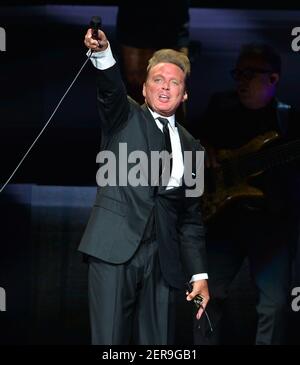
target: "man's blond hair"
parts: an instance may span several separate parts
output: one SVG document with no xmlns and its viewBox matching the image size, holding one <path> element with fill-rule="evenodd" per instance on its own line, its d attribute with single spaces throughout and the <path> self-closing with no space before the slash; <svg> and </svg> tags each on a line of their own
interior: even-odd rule
<svg viewBox="0 0 300 365">
<path fill-rule="evenodd" d="M 190 67 L 190 62 L 187 56 L 182 52 L 171 49 L 161 49 L 157 51 L 156 51 L 150 59 L 149 58 L 147 69 L 147 74 L 149 73 L 150 69 L 160 63 L 171 63 L 176 65 L 184 72 L 185 78 L 190 74 L 191 66 Z"/>
</svg>

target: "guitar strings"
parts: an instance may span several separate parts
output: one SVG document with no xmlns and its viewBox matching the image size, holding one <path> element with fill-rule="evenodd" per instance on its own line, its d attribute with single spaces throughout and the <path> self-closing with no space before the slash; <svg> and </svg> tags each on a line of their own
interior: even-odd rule
<svg viewBox="0 0 300 365">
<path fill-rule="evenodd" d="M 272 167 L 274 165 L 282 163 L 287 162 L 287 155 L 280 158 L 277 156 L 273 156 L 274 154 L 282 152 L 288 153 L 291 149 L 295 154 L 300 156 L 300 142 L 298 139 L 297 141 L 293 141 L 274 147 L 270 150 L 266 150 L 249 153 L 242 155 L 235 159 L 229 159 L 222 162 L 223 167 L 223 171 L 224 177 L 228 180 L 233 179 L 235 174 L 234 171 L 238 171 L 239 175 L 245 175 L 249 174 L 249 169 L 251 169 L 251 163 L 257 163 L 257 160 L 262 163 L 266 163 L 268 160 L 268 167 Z M 298 157 L 291 155 L 289 160 L 294 160 Z M 264 169 L 261 166 L 260 169 Z M 241 165 L 244 164 L 244 166 Z"/>
</svg>

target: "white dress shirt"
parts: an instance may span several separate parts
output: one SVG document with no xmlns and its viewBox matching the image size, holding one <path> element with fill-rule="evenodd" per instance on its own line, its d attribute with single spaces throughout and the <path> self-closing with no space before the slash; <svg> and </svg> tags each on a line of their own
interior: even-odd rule
<svg viewBox="0 0 300 365">
<path fill-rule="evenodd" d="M 172 160 L 173 158 L 171 175 L 168 183 L 166 189 L 170 189 L 181 186 L 182 182 L 182 179 L 184 171 L 183 156 L 182 152 L 180 139 L 177 127 L 175 125 L 175 116 L 173 115 L 169 117 L 165 117 L 153 111 L 149 107 L 149 110 L 155 120 L 157 126 L 163 133 L 163 125 L 157 118 L 161 117 L 169 120 L 168 126 L 171 143 L 172 149 Z"/>
<path fill-rule="evenodd" d="M 178 130 L 175 124 L 175 114 L 167 118 L 149 109 L 156 123 L 158 128 L 163 132 L 163 127 L 161 123 L 157 118 L 162 117 L 168 119 L 169 123 L 168 124 L 172 149 L 172 155 L 173 159 L 171 175 L 166 189 L 171 189 L 177 187 L 181 185 L 184 171 L 183 156 Z M 100 70 L 104 70 L 109 68 L 113 66 L 116 62 L 112 54 L 110 44 L 107 49 L 103 51 L 97 52 L 93 52 L 90 59 L 93 64 L 96 68 Z M 190 281 L 193 282 L 197 280 L 208 279 L 207 273 L 202 273 L 193 275 Z M 90 49 L 87 53 L 88 57 L 91 53 Z"/>
</svg>

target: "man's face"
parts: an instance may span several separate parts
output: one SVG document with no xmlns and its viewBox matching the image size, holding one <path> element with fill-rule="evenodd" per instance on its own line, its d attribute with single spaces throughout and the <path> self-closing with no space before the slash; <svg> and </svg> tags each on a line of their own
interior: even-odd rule
<svg viewBox="0 0 300 365">
<path fill-rule="evenodd" d="M 246 108 L 253 109 L 259 109 L 265 107 L 275 95 L 277 83 L 279 79 L 279 74 L 270 71 L 270 66 L 260 58 L 255 56 L 250 58 L 243 58 L 239 60 L 234 71 L 233 75 L 236 82 L 237 93 L 241 102 Z"/>
<path fill-rule="evenodd" d="M 150 69 L 147 79 L 143 86 L 143 95 L 148 106 L 154 111 L 160 114 L 160 115 L 168 117 L 174 114 L 181 103 L 187 99 L 187 95 L 185 91 L 185 78 L 184 73 L 177 65 L 170 63 L 159 63 Z"/>
</svg>

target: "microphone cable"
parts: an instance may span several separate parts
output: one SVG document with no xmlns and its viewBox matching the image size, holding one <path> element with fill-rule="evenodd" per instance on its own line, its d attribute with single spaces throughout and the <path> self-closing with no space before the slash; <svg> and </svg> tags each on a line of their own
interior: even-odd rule
<svg viewBox="0 0 300 365">
<path fill-rule="evenodd" d="M 79 76 L 87 63 L 89 60 L 93 52 L 89 52 L 88 58 L 85 61 L 67 89 L 64 94 L 61 98 L 51 115 L 38 135 L 35 139 L 19 162 L 14 170 L 6 181 L 3 185 L 0 190 L 0 194 L 2 192 L 13 177 L 28 155 L 34 146 L 45 130 L 51 121 L 58 109 L 68 93 Z"/>
</svg>

